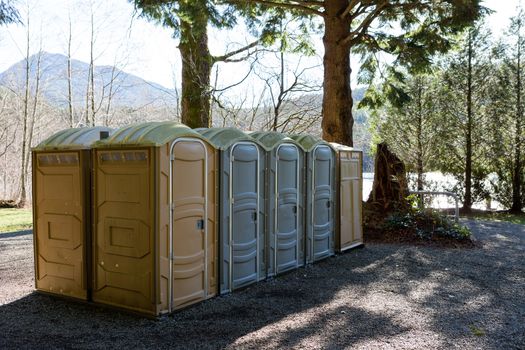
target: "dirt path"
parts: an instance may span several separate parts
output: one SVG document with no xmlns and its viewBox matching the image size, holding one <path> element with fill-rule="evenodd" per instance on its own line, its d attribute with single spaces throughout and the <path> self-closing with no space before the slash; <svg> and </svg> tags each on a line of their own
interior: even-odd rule
<svg viewBox="0 0 525 350">
<path fill-rule="evenodd" d="M 0 349 L 23 348 L 102 348 L 117 347 L 146 348 L 357 348 L 371 349 L 380 348 L 393 349 L 402 348 L 525 349 L 525 226 L 491 222 L 468 222 L 482 243 L 483 248 L 464 250 L 425 248 L 378 244 L 368 246 L 233 294 L 211 300 L 159 321 L 149 320 L 97 307 L 88 306 L 32 293 L 32 236 L 27 233 L 0 235 Z"/>
</svg>

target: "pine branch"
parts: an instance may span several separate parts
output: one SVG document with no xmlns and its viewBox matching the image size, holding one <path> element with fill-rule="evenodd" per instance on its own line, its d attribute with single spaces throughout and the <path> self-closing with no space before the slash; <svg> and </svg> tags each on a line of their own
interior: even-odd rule
<svg viewBox="0 0 525 350">
<path fill-rule="evenodd" d="M 232 51 L 220 56 L 212 56 L 212 59 L 213 63 L 222 62 L 238 62 L 243 60 L 247 58 L 246 56 L 244 59 L 236 60 L 230 60 L 230 58 L 234 56 L 249 50 L 255 47 L 261 43 L 261 40 L 259 39 L 247 45 L 236 50 Z"/>
<path fill-rule="evenodd" d="M 342 19 L 343 19 L 349 15 L 350 13 L 360 2 L 359 0 L 351 0 L 348 5 L 344 11 L 339 17 Z"/>
<path fill-rule="evenodd" d="M 324 17 L 325 13 L 314 8 L 315 7 L 324 7 L 324 1 L 316 1 L 312 0 L 298 1 L 300 0 L 285 2 L 280 2 L 268 0 L 225 0 L 220 3 L 223 4 L 234 3 L 241 4 L 252 3 L 287 9 L 293 9 L 305 12 L 306 13 Z"/>
</svg>

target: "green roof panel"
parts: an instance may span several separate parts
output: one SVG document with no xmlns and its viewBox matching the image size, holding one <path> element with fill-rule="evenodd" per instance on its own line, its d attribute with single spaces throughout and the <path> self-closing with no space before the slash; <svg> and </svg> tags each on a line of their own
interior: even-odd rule
<svg viewBox="0 0 525 350">
<path fill-rule="evenodd" d="M 54 134 L 32 149 L 36 151 L 51 150 L 86 149 L 88 149 L 92 147 L 94 143 L 100 140 L 100 132 L 109 132 L 111 135 L 112 129 L 100 126 L 98 127 L 72 128 L 65 129 Z"/>
<path fill-rule="evenodd" d="M 264 145 L 267 149 L 272 149 L 283 143 L 291 143 L 303 148 L 302 145 L 297 142 L 293 139 L 284 134 L 278 132 L 272 131 L 257 131 L 250 133 L 250 136 L 257 140 Z"/>
<path fill-rule="evenodd" d="M 206 140 L 216 148 L 221 150 L 225 150 L 234 144 L 238 142 L 245 141 L 253 142 L 257 144 L 266 150 L 270 150 L 265 145 L 248 134 L 238 129 L 234 128 L 200 128 L 196 129 Z"/>
<path fill-rule="evenodd" d="M 96 143 L 95 147 L 99 148 L 120 147 L 135 147 L 137 146 L 158 147 L 170 142 L 178 138 L 185 137 L 193 137 L 203 139 L 201 135 L 187 126 L 182 124 L 177 123 L 170 121 L 164 122 L 149 122 L 127 126 L 119 129 L 109 138 Z"/>
<path fill-rule="evenodd" d="M 309 152 L 313 150 L 317 145 L 322 144 L 329 145 L 327 142 L 319 138 L 309 134 L 292 134 L 287 136 L 294 140 L 306 151 Z"/>
</svg>

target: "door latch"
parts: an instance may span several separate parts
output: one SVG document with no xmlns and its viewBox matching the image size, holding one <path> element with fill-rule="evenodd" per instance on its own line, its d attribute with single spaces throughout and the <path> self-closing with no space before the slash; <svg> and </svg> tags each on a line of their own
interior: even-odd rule
<svg viewBox="0 0 525 350">
<path fill-rule="evenodd" d="M 201 220 L 197 220 L 197 229 L 202 230 L 204 229 L 204 221 L 202 218 Z"/>
</svg>

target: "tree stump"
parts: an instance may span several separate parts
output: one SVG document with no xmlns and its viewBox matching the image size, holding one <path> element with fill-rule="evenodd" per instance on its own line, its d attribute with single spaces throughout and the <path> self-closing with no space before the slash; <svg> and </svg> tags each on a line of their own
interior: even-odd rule
<svg viewBox="0 0 525 350">
<path fill-rule="evenodd" d="M 375 171 L 372 191 L 364 207 L 365 225 L 369 226 L 373 228 L 381 224 L 386 216 L 395 211 L 404 211 L 409 209 L 410 205 L 407 200 L 409 193 L 405 167 L 404 163 L 393 153 L 389 150 L 386 143 L 381 143 L 377 145 L 377 151 L 375 161 Z"/>
</svg>

